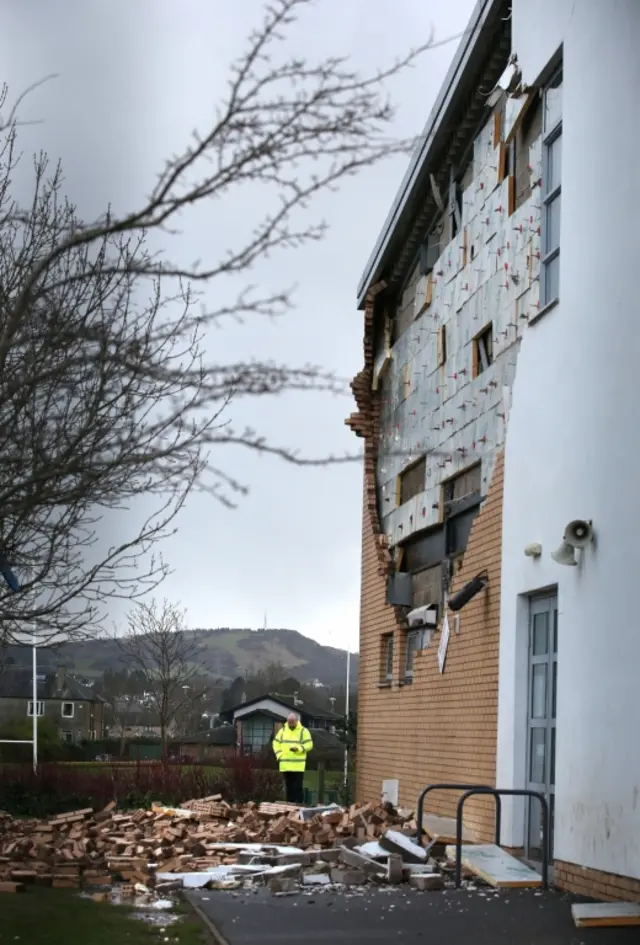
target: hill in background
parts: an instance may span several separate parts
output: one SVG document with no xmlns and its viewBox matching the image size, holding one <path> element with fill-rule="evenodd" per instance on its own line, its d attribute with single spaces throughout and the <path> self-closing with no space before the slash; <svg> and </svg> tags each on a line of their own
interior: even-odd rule
<svg viewBox="0 0 640 945">
<path fill-rule="evenodd" d="M 276 663 L 303 683 L 310 683 L 317 679 L 326 686 L 337 685 L 344 682 L 346 674 L 346 651 L 322 645 L 294 630 L 280 629 L 253 630 L 247 629 L 218 628 L 193 630 L 203 646 L 202 671 L 216 679 L 230 681 L 239 676 L 249 675 Z M 63 665 L 69 670 L 88 678 L 101 677 L 105 670 L 122 668 L 121 655 L 115 641 L 102 639 L 61 645 L 41 654 L 41 662 Z M 31 662 L 30 648 L 10 647 L 10 654 L 16 663 Z M 351 654 L 351 682 L 357 684 L 358 654 Z"/>
</svg>

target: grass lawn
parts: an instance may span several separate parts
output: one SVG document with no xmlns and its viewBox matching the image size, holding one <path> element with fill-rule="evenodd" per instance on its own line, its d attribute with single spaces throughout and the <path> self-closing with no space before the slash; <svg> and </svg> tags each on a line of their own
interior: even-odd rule
<svg viewBox="0 0 640 945">
<path fill-rule="evenodd" d="M 343 782 L 343 772 L 339 771 L 325 771 L 325 790 L 338 790 Z M 318 772 L 315 770 L 305 770 L 304 784 L 305 788 L 315 792 L 317 791 L 318 777 Z"/>
<path fill-rule="evenodd" d="M 166 937 L 178 945 L 202 945 L 206 940 L 203 928 L 188 915 L 161 933 L 162 926 L 152 926 L 132 917 L 129 909 L 80 898 L 77 893 L 43 888 L 31 888 L 24 894 L 0 894 L 0 945 L 14 945 L 18 940 L 25 945 L 160 945 Z"/>
</svg>

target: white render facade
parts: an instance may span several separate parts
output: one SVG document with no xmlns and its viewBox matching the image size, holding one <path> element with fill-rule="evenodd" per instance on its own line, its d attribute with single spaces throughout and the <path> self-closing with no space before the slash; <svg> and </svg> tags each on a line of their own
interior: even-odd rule
<svg viewBox="0 0 640 945">
<path fill-rule="evenodd" d="M 640 663 L 640 632 L 635 595 L 638 570 L 640 439 L 636 386 L 640 352 L 639 270 L 640 176 L 635 159 L 640 143 L 640 1 L 630 0 L 511 0 L 510 50 L 521 79 L 518 89 L 487 111 L 473 141 L 471 165 L 457 183 L 461 188 L 457 226 L 451 227 L 451 192 L 430 263 L 417 255 L 395 287 L 400 241 L 408 236 L 411 201 L 424 200 L 426 171 L 442 171 L 438 123 L 473 67 L 474 47 L 486 46 L 490 20 L 505 19 L 506 0 L 478 0 L 469 29 L 423 136 L 428 145 L 414 159 L 359 285 L 360 306 L 371 293 L 382 300 L 374 320 L 373 390 L 379 404 L 375 473 L 381 535 L 395 568 L 409 542 L 442 528 L 446 484 L 474 469 L 480 510 L 487 497 L 498 455 L 503 457 L 500 605 L 495 782 L 498 788 L 538 790 L 547 797 L 553 812 L 552 857 L 567 889 L 609 897 L 640 899 Z M 540 851 L 540 820 L 536 804 L 504 798 L 501 842 L 535 859 Z M 518 192 L 518 166 L 503 165 L 513 129 L 534 100 L 541 109 L 540 122 L 526 141 L 529 181 L 524 194 Z M 590 522 L 595 539 L 576 553 L 574 567 L 551 558 L 573 520 Z M 421 583 L 419 605 L 446 603 L 432 598 L 444 577 L 434 565 L 434 575 Z M 489 363 L 478 365 L 478 335 L 488 325 L 492 338 Z M 403 475 L 417 468 L 423 481 L 403 495 Z M 428 634 L 412 645 L 430 647 Z"/>
<path fill-rule="evenodd" d="M 634 156 L 640 144 L 637 95 L 640 90 L 640 4 L 632 0 L 512 0 L 512 45 L 526 82 L 533 85 L 559 61 L 562 66 L 562 152 L 558 302 L 524 333 L 514 382 L 505 451 L 503 525 L 497 781 L 503 787 L 520 787 L 531 762 L 531 733 L 526 733 L 531 694 L 527 673 L 531 595 L 540 591 L 557 599 L 557 671 L 554 858 L 600 872 L 640 879 L 640 701 L 638 690 L 640 639 L 635 593 L 638 580 L 640 505 L 637 498 L 640 463 L 637 381 L 640 350 L 638 279 L 640 181 Z M 561 566 L 549 556 L 561 543 L 565 526 L 574 519 L 592 520 L 596 541 L 577 555 L 578 566 Z M 521 846 L 525 828 L 522 804 L 506 805 L 505 842 Z M 534 541 L 542 546 L 540 558 L 525 557 L 523 548 Z M 614 138 L 603 131 L 615 127 Z"/>
</svg>

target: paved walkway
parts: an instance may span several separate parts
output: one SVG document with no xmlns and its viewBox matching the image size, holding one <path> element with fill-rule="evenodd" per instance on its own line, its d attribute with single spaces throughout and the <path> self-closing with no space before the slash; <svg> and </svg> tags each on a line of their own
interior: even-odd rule
<svg viewBox="0 0 640 945">
<path fill-rule="evenodd" d="M 570 913 L 571 898 L 554 892 L 469 890 L 421 893 L 401 887 L 389 888 L 369 887 L 354 893 L 317 891 L 275 898 L 265 888 L 255 892 L 197 891 L 187 896 L 206 915 L 218 932 L 218 945 L 360 945 L 426 943 L 441 945 L 638 945 L 638 929 L 576 929 Z"/>
</svg>

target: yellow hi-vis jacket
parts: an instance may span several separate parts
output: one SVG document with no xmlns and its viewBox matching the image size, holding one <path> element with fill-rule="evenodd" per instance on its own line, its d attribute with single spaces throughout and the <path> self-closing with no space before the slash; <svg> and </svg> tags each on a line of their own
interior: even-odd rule
<svg viewBox="0 0 640 945">
<path fill-rule="evenodd" d="M 276 734 L 272 744 L 275 755 L 279 763 L 280 772 L 295 771 L 304 772 L 307 754 L 313 749 L 313 742 L 308 730 L 299 721 L 297 726 L 292 730 L 286 722 Z"/>
</svg>

